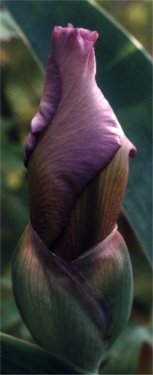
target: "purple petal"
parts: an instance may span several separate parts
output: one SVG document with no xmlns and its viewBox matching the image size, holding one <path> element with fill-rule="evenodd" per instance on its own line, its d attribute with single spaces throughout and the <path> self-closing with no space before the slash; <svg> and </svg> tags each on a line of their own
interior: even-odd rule
<svg viewBox="0 0 153 375">
<path fill-rule="evenodd" d="M 81 29 L 74 29 L 72 24 L 65 28 L 59 27 L 55 27 L 53 31 L 53 54 L 51 59 L 57 67 L 55 83 L 53 84 L 54 78 L 49 75 L 50 71 L 48 67 L 48 82 L 45 83 L 45 87 L 49 86 L 48 94 L 45 93 L 39 108 L 42 106 L 32 123 L 32 133 L 41 132 L 41 136 L 39 141 L 28 166 L 29 174 L 30 196 L 30 214 L 31 222 L 34 228 L 46 244 L 52 246 L 58 239 L 67 224 L 67 220 L 78 197 L 90 181 L 96 177 L 107 165 L 121 146 L 121 139 L 125 137 L 120 125 L 112 109 L 98 87 L 95 80 L 96 67 L 95 56 L 93 47 L 98 36 L 97 32 Z M 53 85 L 56 89 L 53 91 Z M 43 111 L 47 108 L 46 112 Z"/>
<path fill-rule="evenodd" d="M 31 127 L 30 134 L 26 142 L 25 149 L 24 163 L 26 167 L 28 164 L 29 159 L 39 139 L 38 137 L 40 132 L 42 132 L 46 127 L 52 119 L 55 113 L 59 103 L 61 95 L 60 76 L 59 78 L 58 70 L 55 63 L 54 59 L 52 55 L 50 55 L 48 60 L 48 64 L 47 68 L 43 95 L 39 106 L 38 111 L 34 117 L 31 122 Z M 29 147 L 29 139 L 30 135 L 35 135 L 35 141 L 31 147 Z"/>
</svg>

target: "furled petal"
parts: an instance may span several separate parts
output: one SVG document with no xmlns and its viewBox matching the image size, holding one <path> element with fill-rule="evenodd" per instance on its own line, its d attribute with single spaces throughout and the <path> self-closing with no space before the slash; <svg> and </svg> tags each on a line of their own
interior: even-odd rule
<svg viewBox="0 0 153 375">
<path fill-rule="evenodd" d="M 38 111 L 32 120 L 31 125 L 31 131 L 26 143 L 25 148 L 24 164 L 27 166 L 30 157 L 39 139 L 39 133 L 42 132 L 49 123 L 54 115 L 60 100 L 61 96 L 61 91 L 60 80 L 57 68 L 52 55 L 50 55 L 48 61 L 48 66 L 47 68 L 43 96 L 40 103 Z"/>
<path fill-rule="evenodd" d="M 72 209 L 79 195 L 85 188 L 107 165 L 121 146 L 121 139 L 125 137 L 120 125 L 111 107 L 97 86 L 95 79 L 96 65 L 94 51 L 93 47 L 98 36 L 97 32 L 81 29 L 75 29 L 69 23 L 67 28 L 57 27 L 54 28 L 52 37 L 53 49 L 52 56 L 49 60 L 46 82 L 45 83 L 44 95 L 39 107 L 38 112 L 32 122 L 31 130 L 32 134 L 39 134 L 39 140 L 33 151 L 31 158 L 28 150 L 26 160 L 30 157 L 28 167 L 29 175 L 30 197 L 30 217 L 32 225 L 47 246 L 53 246 L 59 239 L 66 225 Z M 56 74 L 54 75 L 50 64 L 56 65 Z"/>
</svg>

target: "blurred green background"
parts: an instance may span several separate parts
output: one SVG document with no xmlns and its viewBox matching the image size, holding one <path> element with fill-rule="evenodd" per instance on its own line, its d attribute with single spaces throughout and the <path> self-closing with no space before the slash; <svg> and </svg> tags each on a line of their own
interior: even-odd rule
<svg viewBox="0 0 153 375">
<path fill-rule="evenodd" d="M 2 327 L 2 331 L 11 335 L 32 340 L 19 315 L 12 295 L 10 271 L 10 267 L 15 247 L 28 221 L 29 210 L 28 207 L 28 191 L 27 174 L 22 162 L 23 158 L 24 143 L 30 127 L 30 122 L 36 111 L 41 96 L 43 81 L 43 72 L 33 56 L 26 40 L 24 44 L 20 36 L 16 31 L 12 20 L 3 6 L 1 12 L 2 21 L 1 40 L 1 148 L 2 152 L 1 169 L 2 241 Z M 127 0 L 119 1 L 97 1 L 98 5 L 106 10 L 128 30 L 135 37 L 142 43 L 145 49 L 152 55 L 152 3 L 150 0 L 132 1 Z M 136 249 L 135 253 L 131 255 L 134 268 L 135 286 L 135 295 L 132 314 L 132 319 L 139 328 L 145 327 L 150 324 L 151 310 L 151 270 L 147 261 L 140 249 L 136 239 L 129 225 L 121 214 L 120 218 L 122 231 L 132 247 Z M 139 345 L 141 354 L 137 360 L 137 373 L 146 374 L 151 374 L 151 361 L 150 340 L 147 335 L 144 345 Z M 131 337 L 131 331 L 127 331 L 127 337 L 130 337 L 132 341 L 136 333 L 133 329 Z M 123 350 L 124 346 L 121 341 L 118 348 L 119 353 Z M 106 373 L 110 373 L 110 369 L 106 369 Z"/>
<path fill-rule="evenodd" d="M 148 52 L 152 55 L 153 50 L 152 49 L 152 32 L 153 2 L 150 0 L 96 0 L 97 4 L 103 7 L 107 11 L 122 25 L 141 43 Z"/>
</svg>

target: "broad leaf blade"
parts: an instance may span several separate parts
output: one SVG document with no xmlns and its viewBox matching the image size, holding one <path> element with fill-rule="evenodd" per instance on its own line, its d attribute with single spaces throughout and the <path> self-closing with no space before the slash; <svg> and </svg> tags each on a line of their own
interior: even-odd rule
<svg viewBox="0 0 153 375">
<path fill-rule="evenodd" d="M 83 373 L 82 370 L 76 369 L 72 364 L 72 366 L 66 362 L 59 358 L 50 354 L 36 345 L 28 343 L 28 342 L 14 338 L 12 336 L 1 334 L 1 342 L 2 374 L 72 374 L 76 374 Z"/>
<path fill-rule="evenodd" d="M 148 259 L 151 260 L 151 162 L 151 126 L 152 100 L 152 67 L 151 60 L 146 53 L 144 53 L 134 39 L 127 33 L 103 11 L 97 7 L 86 1 L 41 1 L 26 1 L 28 2 L 8 1 L 6 3 L 20 26 L 23 30 L 40 60 L 45 66 L 47 62 L 47 57 L 50 50 L 50 34 L 54 25 L 65 25 L 70 22 L 77 26 L 81 26 L 85 28 L 96 29 L 99 33 L 100 37 L 96 47 L 97 65 L 97 80 L 105 95 L 111 104 L 121 123 L 127 135 L 137 147 L 138 151 L 137 156 L 130 166 L 130 171 L 129 182 L 124 203 L 124 207 L 129 221 L 133 226 L 137 236 L 141 242 Z"/>
</svg>

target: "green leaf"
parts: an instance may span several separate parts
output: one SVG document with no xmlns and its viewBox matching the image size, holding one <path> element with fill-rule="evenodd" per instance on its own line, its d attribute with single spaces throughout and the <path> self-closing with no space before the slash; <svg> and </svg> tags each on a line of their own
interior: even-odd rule
<svg viewBox="0 0 153 375">
<path fill-rule="evenodd" d="M 100 374 L 136 374 L 139 364 L 141 351 L 144 344 L 148 344 L 152 348 L 152 330 L 148 327 L 138 326 L 130 324 L 124 331 L 120 337 L 112 348 L 108 355 L 107 365 L 102 364 L 100 370 Z M 151 369 L 151 362 L 150 364 L 150 371 Z"/>
<path fill-rule="evenodd" d="M 19 36 L 16 30 L 17 25 L 16 24 L 10 14 L 6 9 L 2 8 L 0 11 L 0 21 L 1 27 L 0 40 L 3 41 L 8 41 L 15 38 L 15 39 L 17 38 L 18 40 Z"/>
<path fill-rule="evenodd" d="M 83 374 L 83 371 L 78 369 L 72 365 L 61 359 L 48 353 L 48 352 L 35 345 L 22 340 L 17 339 L 9 335 L 1 334 L 1 355 L 2 361 L 1 366 L 2 374 L 73 374 L 79 374 L 79 373 Z"/>
<path fill-rule="evenodd" d="M 96 47 L 97 69 L 97 80 L 105 95 L 111 104 L 121 123 L 124 129 L 126 134 L 136 146 L 138 150 L 137 157 L 131 162 L 130 171 L 129 182 L 124 203 L 124 207 L 128 219 L 142 245 L 148 259 L 151 260 L 151 166 L 151 124 L 152 102 L 152 68 L 151 59 L 147 53 L 143 50 L 142 46 L 103 10 L 90 1 L 41 1 L 26 1 L 22 2 L 9 0 L 5 3 L 11 11 L 16 20 L 30 42 L 33 49 L 45 67 L 50 49 L 50 35 L 52 28 L 56 25 L 66 25 L 68 21 L 74 24 L 74 25 L 97 30 L 100 36 Z"/>
</svg>

